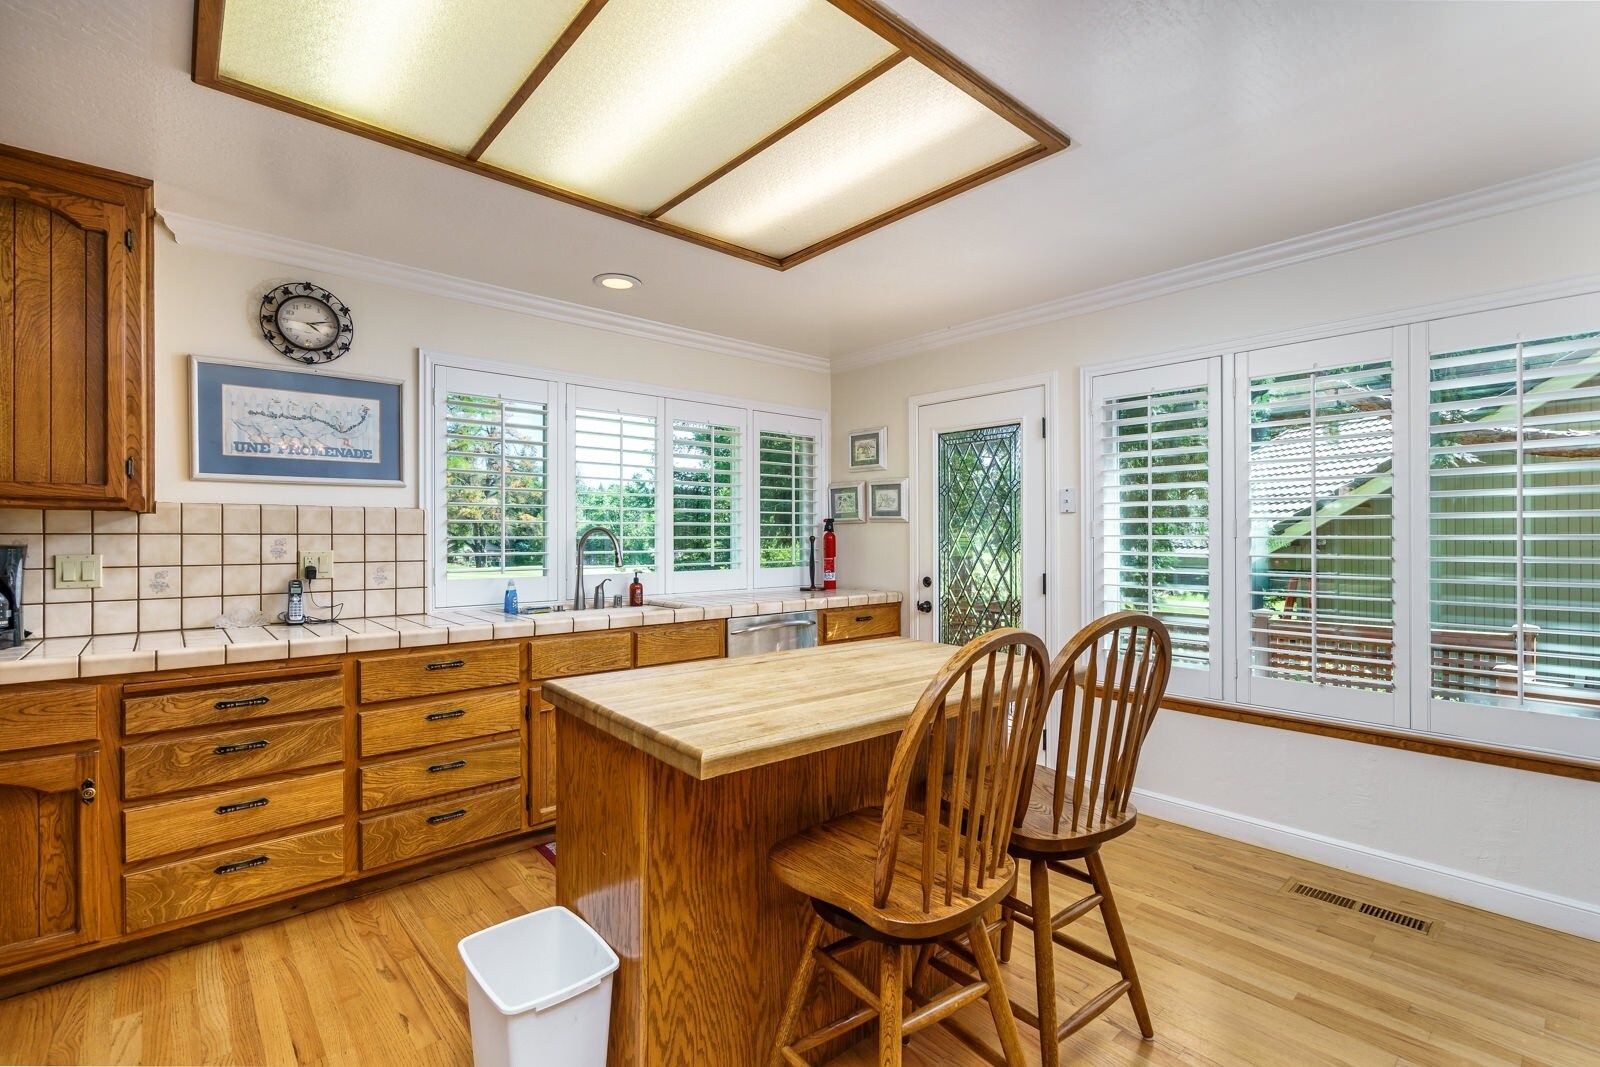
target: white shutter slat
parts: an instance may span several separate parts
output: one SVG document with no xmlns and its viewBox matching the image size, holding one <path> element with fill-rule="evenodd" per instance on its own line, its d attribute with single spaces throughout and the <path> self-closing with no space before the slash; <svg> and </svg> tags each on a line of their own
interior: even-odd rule
<svg viewBox="0 0 1600 1067">
<path fill-rule="evenodd" d="M 466 580 L 505 577 L 543 577 L 547 572 L 547 531 L 545 503 L 548 486 L 548 409 L 546 403 L 447 391 L 444 402 L 442 492 L 444 508 L 446 579 Z"/>
<path fill-rule="evenodd" d="M 741 504 L 743 493 L 742 434 L 740 428 L 703 420 L 674 419 L 671 426 L 673 457 L 672 490 L 673 496 L 671 542 L 673 570 L 681 572 L 733 571 L 739 567 L 742 555 Z"/>
<path fill-rule="evenodd" d="M 763 569 L 799 568 L 806 565 L 809 539 L 814 533 L 816 521 L 817 439 L 814 435 L 762 428 L 759 432 L 757 478 L 759 566 Z"/>
<path fill-rule="evenodd" d="M 590 526 L 603 526 L 616 533 L 622 546 L 623 570 L 654 571 L 656 567 L 657 437 L 655 416 L 629 411 L 578 406 L 572 411 L 575 518 L 574 537 Z M 591 538 L 586 549 L 585 566 L 604 571 L 615 570 L 614 550 L 606 538 Z M 591 398 L 580 390 L 580 403 Z"/>
</svg>

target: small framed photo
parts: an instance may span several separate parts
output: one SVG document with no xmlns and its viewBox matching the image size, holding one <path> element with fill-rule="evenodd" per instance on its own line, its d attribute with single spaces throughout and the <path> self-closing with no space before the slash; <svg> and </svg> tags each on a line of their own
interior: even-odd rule
<svg viewBox="0 0 1600 1067">
<path fill-rule="evenodd" d="M 867 486 L 868 506 L 868 517 L 874 521 L 908 521 L 907 504 L 908 478 L 890 481 L 869 482 Z"/>
<path fill-rule="evenodd" d="M 887 434 L 886 426 L 877 428 L 853 431 L 848 436 L 848 470 L 855 471 L 885 470 L 887 466 L 886 438 Z"/>
<path fill-rule="evenodd" d="M 828 486 L 830 514 L 835 523 L 865 522 L 864 505 L 864 482 L 855 482 L 832 483 Z"/>
</svg>

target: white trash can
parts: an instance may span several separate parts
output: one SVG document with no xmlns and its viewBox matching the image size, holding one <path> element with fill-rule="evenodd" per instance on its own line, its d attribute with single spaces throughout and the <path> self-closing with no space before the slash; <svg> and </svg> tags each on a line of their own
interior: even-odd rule
<svg viewBox="0 0 1600 1067">
<path fill-rule="evenodd" d="M 604 1067 L 606 1062 L 612 978 L 619 962 L 613 950 L 579 917 L 564 907 L 551 907 L 485 929 L 460 940 L 458 947 L 468 974 L 468 1002 L 475 1067 Z"/>
</svg>

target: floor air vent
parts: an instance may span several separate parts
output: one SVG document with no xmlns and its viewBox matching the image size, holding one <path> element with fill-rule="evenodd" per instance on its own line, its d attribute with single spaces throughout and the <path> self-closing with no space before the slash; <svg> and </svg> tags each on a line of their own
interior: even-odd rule
<svg viewBox="0 0 1600 1067">
<path fill-rule="evenodd" d="M 1432 926 L 1432 921 L 1403 913 L 1368 902 L 1355 899 L 1321 887 L 1295 881 L 1288 886 L 1289 892 L 1349 910 L 1421 933 L 1428 933 Z"/>
</svg>

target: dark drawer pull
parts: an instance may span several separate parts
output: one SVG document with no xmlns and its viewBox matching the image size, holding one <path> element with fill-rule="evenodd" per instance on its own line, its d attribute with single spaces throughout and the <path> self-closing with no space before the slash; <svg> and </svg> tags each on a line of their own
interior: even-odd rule
<svg viewBox="0 0 1600 1067">
<path fill-rule="evenodd" d="M 217 746 L 214 750 L 215 755 L 225 755 L 264 749 L 269 746 L 269 741 L 263 739 L 241 744 Z"/>
<path fill-rule="evenodd" d="M 259 696 L 251 698 L 219 701 L 214 703 L 214 709 L 219 710 L 229 710 L 239 708 L 264 705 L 270 702 L 270 696 Z"/>
<path fill-rule="evenodd" d="M 438 773 L 451 771 L 462 768 L 467 766 L 467 760 L 461 759 L 445 763 L 432 765 L 427 768 L 428 773 Z"/>
<path fill-rule="evenodd" d="M 269 856 L 261 855 L 248 860 L 219 866 L 214 869 L 214 875 L 225 875 L 264 865 L 269 862 Z"/>
<path fill-rule="evenodd" d="M 453 669 L 464 667 L 467 664 L 465 660 L 458 659 L 456 660 L 430 663 L 426 664 L 425 669 L 431 671 Z"/>
<path fill-rule="evenodd" d="M 465 709 L 455 709 L 450 711 L 430 713 L 425 717 L 427 721 L 431 722 L 447 720 L 463 717 L 466 713 Z"/>
<path fill-rule="evenodd" d="M 871 621 L 874 616 L 870 614 L 866 615 L 856 616 L 855 621 L 859 623 Z"/>
<path fill-rule="evenodd" d="M 467 814 L 467 809 L 456 809 L 456 810 L 438 814 L 427 817 L 426 822 L 429 824 L 437 824 L 449 821 L 463 817 Z"/>
<path fill-rule="evenodd" d="M 241 811 L 264 807 L 269 804 L 269 798 L 262 797 L 249 801 L 222 805 L 215 809 L 217 815 L 227 815 Z"/>
</svg>

